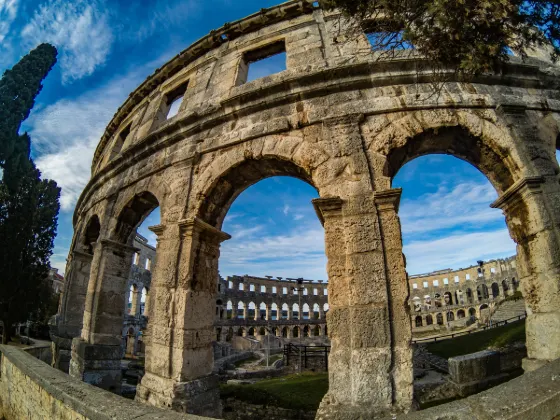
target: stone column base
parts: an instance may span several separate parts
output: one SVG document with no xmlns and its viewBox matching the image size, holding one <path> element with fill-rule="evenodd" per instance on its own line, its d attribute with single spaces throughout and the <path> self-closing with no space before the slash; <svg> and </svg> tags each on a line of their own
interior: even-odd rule
<svg viewBox="0 0 560 420">
<path fill-rule="evenodd" d="M 163 378 L 147 372 L 140 383 L 137 387 L 136 400 L 155 406 L 164 408 L 169 407 L 175 411 L 209 417 L 218 418 L 222 418 L 222 410 L 220 398 L 219 383 L 218 375 L 212 375 L 186 382 L 176 382 L 171 379 Z"/>
<path fill-rule="evenodd" d="M 121 393 L 122 383 L 121 385 L 122 377 L 121 365 L 122 351 L 121 346 L 105 345 L 93 345 L 86 342 L 79 338 L 74 338 L 72 342 L 72 357 L 69 372 L 70 376 L 77 378 L 85 382 L 117 394 Z"/>
<path fill-rule="evenodd" d="M 548 360 L 525 358 L 523 359 L 522 360 L 522 368 L 524 372 L 528 372 L 536 370 L 548 363 L 552 361 Z"/>
<path fill-rule="evenodd" d="M 64 372 L 64 373 L 68 373 L 70 364 L 71 356 L 72 339 L 70 338 L 60 337 L 55 335 L 51 335 L 52 342 L 51 345 L 52 357 L 52 361 L 51 365 L 55 368 L 60 370 Z"/>
</svg>

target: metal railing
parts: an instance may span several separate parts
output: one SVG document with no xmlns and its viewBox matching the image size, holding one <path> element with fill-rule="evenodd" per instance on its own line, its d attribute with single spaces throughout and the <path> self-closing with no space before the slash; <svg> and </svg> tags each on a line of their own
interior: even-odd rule
<svg viewBox="0 0 560 420">
<path fill-rule="evenodd" d="M 465 335 L 475 334 L 482 331 L 507 325 L 507 324 L 517 322 L 521 320 L 526 318 L 526 312 L 525 314 L 514 317 L 501 321 L 489 324 L 475 330 L 462 331 L 445 335 L 441 335 L 436 337 L 425 338 L 421 338 L 414 340 L 412 340 L 412 344 L 435 342 L 447 339 Z"/>
<path fill-rule="evenodd" d="M 284 359 L 286 362 L 286 366 L 290 366 L 290 362 L 299 362 L 300 369 L 308 369 L 308 362 L 312 359 L 322 358 L 324 362 L 325 370 L 328 370 L 328 356 L 330 352 L 330 346 L 311 346 L 295 345 L 290 343 L 284 346 L 283 353 Z"/>
</svg>

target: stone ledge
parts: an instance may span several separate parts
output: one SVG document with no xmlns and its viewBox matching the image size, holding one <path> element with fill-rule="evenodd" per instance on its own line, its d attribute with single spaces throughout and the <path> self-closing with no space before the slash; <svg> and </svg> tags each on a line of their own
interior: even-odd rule
<svg viewBox="0 0 560 420">
<path fill-rule="evenodd" d="M 451 419 L 455 420 L 492 419 L 514 420 L 537 419 L 551 419 L 560 414 L 560 358 L 536 370 L 525 374 L 501 385 L 464 399 L 417 412 L 396 417 L 400 420 L 422 420 Z"/>
<path fill-rule="evenodd" d="M 77 418 L 84 418 L 93 420 L 130 419 L 206 420 L 210 418 L 187 414 L 182 414 L 149 406 L 117 396 L 111 393 L 84 383 L 63 373 L 36 359 L 19 349 L 6 346 L 0 346 L 0 352 L 2 356 L 0 382 L 0 418 L 2 414 L 7 420 L 14 420 L 27 417 L 30 413 L 37 414 L 32 418 L 58 419 L 61 413 L 66 412 Z M 36 404 L 32 407 L 24 407 L 19 404 L 29 404 L 41 399 L 42 404 Z M 15 394 L 24 390 L 31 395 L 22 396 Z M 20 377 L 22 383 L 16 383 L 16 376 Z M 28 381 L 33 382 L 36 386 L 29 387 Z"/>
</svg>

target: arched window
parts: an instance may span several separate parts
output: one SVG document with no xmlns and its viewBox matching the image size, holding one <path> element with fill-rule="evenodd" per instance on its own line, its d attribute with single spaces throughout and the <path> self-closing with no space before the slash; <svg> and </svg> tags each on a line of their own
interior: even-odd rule
<svg viewBox="0 0 560 420">
<path fill-rule="evenodd" d="M 299 306 L 297 303 L 294 303 L 292 306 L 292 319 L 300 319 Z"/>
<path fill-rule="evenodd" d="M 302 305 L 302 319 L 309 319 L 309 315 L 310 309 L 308 304 L 306 303 Z"/>
</svg>

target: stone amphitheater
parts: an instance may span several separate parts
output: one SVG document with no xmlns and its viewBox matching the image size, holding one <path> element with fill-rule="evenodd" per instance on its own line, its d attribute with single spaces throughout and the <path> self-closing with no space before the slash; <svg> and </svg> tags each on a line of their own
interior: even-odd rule
<svg viewBox="0 0 560 420">
<path fill-rule="evenodd" d="M 95 152 L 90 180 L 79 199 L 74 216 L 74 236 L 66 271 L 67 281 L 58 319 L 59 351 L 71 351 L 70 376 L 59 372 L 18 350 L 2 348 L 0 404 L 4 418 L 190 418 L 222 416 L 217 378 L 212 375 L 215 304 L 220 243 L 231 237 L 220 228 L 231 203 L 247 187 L 267 177 L 282 175 L 296 177 L 315 187 L 320 197 L 312 202 L 325 231 L 328 278 L 328 331 L 332 344 L 329 360 L 329 389 L 318 410 L 316 419 L 425 418 L 487 419 L 552 418 L 560 414 L 560 288 L 560 170 L 555 157 L 560 129 L 558 69 L 545 61 L 540 51 L 522 62 L 514 56 L 499 74 L 487 74 L 464 84 L 449 79 L 439 96 L 431 94 L 430 70 L 418 71 L 422 58 L 409 51 L 384 62 L 372 52 L 366 36 L 349 36 L 345 19 L 310 0 L 293 0 L 222 26 L 177 55 L 132 92 L 110 122 Z M 527 310 L 527 357 L 523 363 L 525 375 L 476 396 L 423 411 L 404 414 L 414 409 L 409 293 L 398 212 L 401 190 L 390 187 L 393 177 L 406 162 L 429 153 L 446 153 L 470 162 L 488 178 L 500 197 L 491 206 L 502 209 L 511 236 L 517 245 L 516 267 Z M 135 230 L 150 211 L 160 206 L 161 223 L 151 229 L 158 237 L 157 264 L 152 277 L 146 343 L 146 371 L 134 402 L 125 402 L 104 390 L 119 392 L 120 381 L 121 334 Z M 287 70 L 247 83 L 248 69 L 255 61 L 281 52 L 286 54 Z M 167 119 L 170 106 L 182 97 L 179 114 Z"/>
</svg>

